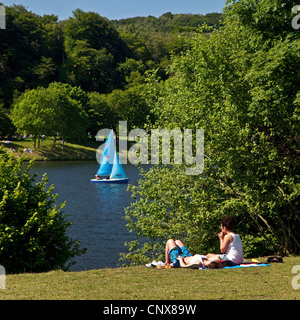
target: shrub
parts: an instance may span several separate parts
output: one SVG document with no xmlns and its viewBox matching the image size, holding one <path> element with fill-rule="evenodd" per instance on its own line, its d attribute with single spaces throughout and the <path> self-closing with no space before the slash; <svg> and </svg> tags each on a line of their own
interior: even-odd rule
<svg viewBox="0 0 300 320">
<path fill-rule="evenodd" d="M 85 250 L 79 249 L 79 241 L 74 241 L 66 235 L 66 228 L 72 224 L 67 221 L 62 211 L 65 203 L 61 204 L 58 208 L 55 204 L 58 195 L 53 193 L 54 187 L 50 186 L 47 191 L 48 178 L 45 174 L 40 182 L 35 183 L 36 174 L 32 175 L 28 172 L 34 163 L 32 161 L 24 167 L 24 159 L 15 159 L 14 155 L 9 153 L 0 154 L 0 264 L 4 266 L 9 273 L 33 272 L 43 272 L 55 269 L 68 269 L 74 262 L 71 261 L 72 258 L 85 252 Z"/>
</svg>

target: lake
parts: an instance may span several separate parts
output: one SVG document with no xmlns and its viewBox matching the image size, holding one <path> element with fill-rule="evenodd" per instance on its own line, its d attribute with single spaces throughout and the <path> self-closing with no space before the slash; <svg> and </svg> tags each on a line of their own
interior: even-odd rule
<svg viewBox="0 0 300 320">
<path fill-rule="evenodd" d="M 64 214 L 69 216 L 66 218 L 73 223 L 67 230 L 67 235 L 73 239 L 80 240 L 81 248 L 88 248 L 85 254 L 75 258 L 76 264 L 70 268 L 71 271 L 79 271 L 96 269 L 108 267 L 112 268 L 120 266 L 119 257 L 120 252 L 127 252 L 127 247 L 124 247 L 124 243 L 133 239 L 133 236 L 126 227 L 126 222 L 123 218 L 125 214 L 124 209 L 132 203 L 131 192 L 127 191 L 128 184 L 92 184 L 89 179 L 94 178 L 98 168 L 98 163 L 95 161 L 47 161 L 44 162 L 36 162 L 30 172 L 36 172 L 38 176 L 35 181 L 40 181 L 43 174 L 47 173 L 49 181 L 49 187 L 52 183 L 55 187 L 55 193 L 59 194 L 57 201 L 57 205 L 66 200 L 66 205 L 63 210 Z M 138 180 L 141 178 L 138 167 L 128 164 L 123 166 L 130 183 L 136 185 Z"/>
</svg>

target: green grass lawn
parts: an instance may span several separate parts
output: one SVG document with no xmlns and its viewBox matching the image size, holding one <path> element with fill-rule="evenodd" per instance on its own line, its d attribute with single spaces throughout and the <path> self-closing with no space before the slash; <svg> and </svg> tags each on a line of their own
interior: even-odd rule
<svg viewBox="0 0 300 320">
<path fill-rule="evenodd" d="M 300 257 L 290 257 L 284 259 L 284 264 L 273 264 L 268 267 L 210 270 L 174 269 L 164 269 L 146 268 L 145 266 L 75 272 L 52 271 L 47 273 L 11 275 L 6 275 L 6 290 L 0 290 L 0 300 L 16 300 L 20 299 L 31 300 L 68 300 L 179 300 L 298 300 L 300 296 L 300 289 L 296 290 L 292 288 L 292 280 L 296 275 L 291 273 L 293 266 L 300 265 Z"/>
<path fill-rule="evenodd" d="M 32 159 L 37 160 L 96 160 L 96 152 L 97 148 L 101 145 L 101 142 L 91 141 L 93 140 L 88 140 L 81 144 L 69 143 L 65 141 L 64 149 L 59 141 L 56 142 L 56 147 L 53 146 L 53 138 L 47 138 L 46 140 L 42 141 L 39 148 L 34 149 L 34 143 L 32 139 L 22 140 L 16 140 L 9 144 L 6 144 L 0 141 L 0 146 L 2 146 L 5 151 L 12 147 L 15 151 L 16 158 L 23 156 L 27 161 Z M 24 152 L 25 147 L 31 149 L 33 153 Z"/>
<path fill-rule="evenodd" d="M 16 151 L 14 153 L 16 157 L 23 157 L 27 160 L 38 160 L 36 161 L 51 160 L 63 161 L 66 160 L 96 160 L 96 154 L 97 150 L 105 141 L 98 141 L 91 139 L 87 139 L 81 143 L 73 143 L 65 142 L 64 147 L 62 145 L 58 140 L 56 143 L 56 147 L 53 146 L 53 137 L 49 137 L 42 141 L 39 148 L 34 149 L 34 143 L 32 139 L 22 140 L 16 140 L 9 144 L 3 143 L 5 142 L 0 142 L 0 148 L 2 147 L 4 152 L 12 148 Z M 25 148 L 31 149 L 33 153 L 24 152 Z M 130 147 L 132 143 L 128 142 L 128 147 Z"/>
</svg>

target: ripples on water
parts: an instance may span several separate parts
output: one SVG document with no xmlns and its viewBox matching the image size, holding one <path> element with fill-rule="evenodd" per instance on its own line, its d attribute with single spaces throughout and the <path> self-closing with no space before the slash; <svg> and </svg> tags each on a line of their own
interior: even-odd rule
<svg viewBox="0 0 300 320">
<path fill-rule="evenodd" d="M 76 258 L 76 264 L 70 268 L 73 271 L 78 271 L 96 269 L 108 267 L 116 267 L 120 264 L 119 259 L 119 253 L 126 252 L 127 248 L 124 247 L 124 243 L 133 239 L 133 235 L 129 233 L 124 218 L 124 208 L 130 205 L 132 200 L 126 184 L 91 184 L 90 179 L 94 177 L 98 167 L 97 161 L 68 161 L 64 162 L 36 162 L 31 170 L 38 173 L 37 182 L 41 179 L 42 175 L 46 172 L 49 179 L 49 187 L 52 183 L 55 187 L 55 193 L 59 193 L 58 204 L 66 200 L 66 205 L 63 210 L 64 214 L 68 215 L 67 219 L 73 223 L 68 229 L 67 235 L 75 240 L 79 238 L 82 248 L 87 248 L 87 253 Z M 124 166 L 124 170 L 129 178 L 129 184 L 136 184 L 139 178 L 139 169 L 135 166 L 129 164 Z"/>
</svg>

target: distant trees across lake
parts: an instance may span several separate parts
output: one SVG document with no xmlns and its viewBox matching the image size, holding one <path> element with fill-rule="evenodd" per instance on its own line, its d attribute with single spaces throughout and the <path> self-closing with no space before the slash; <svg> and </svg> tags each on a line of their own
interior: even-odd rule
<svg viewBox="0 0 300 320">
<path fill-rule="evenodd" d="M 152 17 L 140 17 L 111 21 L 95 12 L 85 12 L 77 8 L 69 19 L 62 21 L 58 21 L 58 16 L 52 15 L 41 16 L 29 11 L 23 5 L 14 5 L 6 8 L 6 30 L 0 30 L 0 123 L 5 123 L 0 131 L 1 136 L 12 133 L 17 129 L 7 123 L 10 118 L 12 107 L 24 92 L 42 87 L 47 88 L 52 82 L 66 83 L 74 87 L 79 87 L 87 93 L 95 92 L 99 95 L 105 95 L 101 99 L 106 101 L 106 95 L 112 94 L 114 90 L 126 91 L 130 86 L 130 94 L 124 95 L 133 97 L 136 102 L 136 93 L 141 88 L 133 89 L 140 86 L 144 82 L 145 74 L 148 70 L 157 69 L 158 74 L 164 79 L 168 78 L 167 71 L 172 59 L 172 55 L 185 51 L 188 47 L 187 38 L 198 32 L 203 24 L 211 26 L 219 26 L 222 13 L 213 13 L 205 15 L 177 14 L 167 13 L 158 18 Z M 107 107 L 101 111 L 93 109 L 89 115 L 95 127 L 87 129 L 96 131 L 96 126 L 107 125 L 114 126 L 120 112 L 109 119 L 97 118 L 97 114 L 107 115 L 108 111 L 113 111 Z M 119 91 L 113 97 L 124 94 Z M 142 99 L 137 105 L 143 104 Z M 143 113 L 148 113 L 145 107 Z M 134 119 L 122 119 L 134 121 Z M 89 107 L 83 106 L 84 110 Z"/>
</svg>

